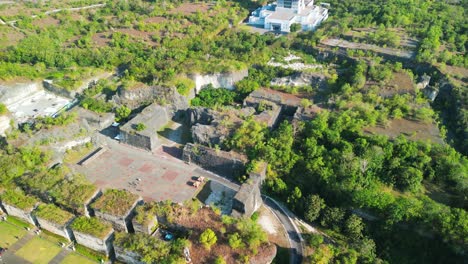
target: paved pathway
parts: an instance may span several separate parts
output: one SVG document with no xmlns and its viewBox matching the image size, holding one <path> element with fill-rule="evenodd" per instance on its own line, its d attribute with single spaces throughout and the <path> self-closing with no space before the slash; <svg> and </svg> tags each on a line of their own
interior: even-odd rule
<svg viewBox="0 0 468 264">
<path fill-rule="evenodd" d="M 8 248 L 8 250 L 1 256 L 0 261 L 1 264 L 28 264 L 31 263 L 27 261 L 22 258 L 15 255 L 13 254 L 20 249 L 35 236 L 33 233 L 29 232 L 28 233 L 18 240 L 18 241 Z"/>
<path fill-rule="evenodd" d="M 60 264 L 66 256 L 68 256 L 71 252 L 70 250 L 63 248 L 61 252 L 54 257 L 49 263 L 50 264 Z"/>
</svg>

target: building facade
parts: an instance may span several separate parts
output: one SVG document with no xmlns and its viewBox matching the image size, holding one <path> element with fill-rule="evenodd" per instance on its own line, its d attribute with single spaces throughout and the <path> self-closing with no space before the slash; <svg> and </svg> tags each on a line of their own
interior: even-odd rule
<svg viewBox="0 0 468 264">
<path fill-rule="evenodd" d="M 322 22 L 328 18 L 328 4 L 315 5 L 313 0 L 279 0 L 275 3 L 266 5 L 252 12 L 248 23 L 253 26 L 260 27 L 268 30 L 280 32 L 290 32 L 292 24 L 300 24 L 303 31 L 315 30 Z"/>
</svg>

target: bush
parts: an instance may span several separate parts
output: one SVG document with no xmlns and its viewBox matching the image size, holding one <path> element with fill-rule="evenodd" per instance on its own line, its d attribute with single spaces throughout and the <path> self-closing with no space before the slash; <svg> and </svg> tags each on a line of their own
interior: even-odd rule
<svg viewBox="0 0 468 264">
<path fill-rule="evenodd" d="M 293 23 L 290 27 L 290 32 L 296 32 L 300 30 L 301 30 L 302 27 L 301 24 L 297 23 Z"/>
<path fill-rule="evenodd" d="M 135 130 L 138 131 L 142 131 L 146 129 L 146 125 L 143 123 L 139 123 L 135 126 Z"/>
<path fill-rule="evenodd" d="M 217 241 L 217 237 L 214 231 L 210 229 L 207 229 L 200 235 L 199 241 L 208 251 Z"/>
</svg>

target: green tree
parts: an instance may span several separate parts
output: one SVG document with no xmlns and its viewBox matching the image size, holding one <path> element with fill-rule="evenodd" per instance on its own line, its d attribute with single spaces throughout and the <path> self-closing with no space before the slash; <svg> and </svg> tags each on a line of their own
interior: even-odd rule
<svg viewBox="0 0 468 264">
<path fill-rule="evenodd" d="M 351 214 L 349 218 L 346 221 L 344 225 L 344 229 L 345 233 L 352 241 L 356 241 L 362 237 L 362 232 L 364 228 L 364 224 L 361 218 L 353 214 Z"/>
<path fill-rule="evenodd" d="M 304 216 L 307 221 L 312 222 L 316 220 L 320 215 L 321 210 L 325 208 L 327 206 L 326 205 L 323 199 L 318 195 L 308 195 L 304 203 L 305 205 Z"/>
<path fill-rule="evenodd" d="M 139 123 L 135 125 L 135 130 L 138 131 L 142 131 L 146 129 L 146 125 L 143 123 Z"/>
<path fill-rule="evenodd" d="M 240 236 L 237 232 L 233 234 L 228 236 L 228 240 L 230 247 L 234 249 L 243 248 L 244 245 Z"/>
<path fill-rule="evenodd" d="M 295 32 L 299 31 L 302 27 L 300 23 L 293 23 L 290 27 L 290 32 Z"/>
<path fill-rule="evenodd" d="M 125 119 L 130 115 L 131 111 L 131 109 L 125 106 L 122 106 L 116 109 L 116 118 L 115 118 L 117 122 L 119 122 Z"/>
<path fill-rule="evenodd" d="M 199 238 L 199 242 L 208 250 L 217 242 L 217 237 L 214 231 L 213 230 L 208 228 L 201 234 Z"/>
</svg>

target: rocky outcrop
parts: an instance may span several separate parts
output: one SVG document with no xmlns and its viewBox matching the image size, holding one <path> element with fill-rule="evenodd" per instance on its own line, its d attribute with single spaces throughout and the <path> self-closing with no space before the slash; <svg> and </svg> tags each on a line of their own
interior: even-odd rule
<svg viewBox="0 0 468 264">
<path fill-rule="evenodd" d="M 233 152 L 229 152 L 218 150 L 213 149 L 200 145 L 196 145 L 189 143 L 184 147 L 183 152 L 183 160 L 189 163 L 193 162 L 198 165 L 205 169 L 213 172 L 228 178 L 235 179 L 245 173 L 245 167 L 248 160 L 246 156 L 238 153 Z"/>
<path fill-rule="evenodd" d="M 274 78 L 271 82 L 271 86 L 292 86 L 297 87 L 310 86 L 316 88 L 320 90 L 327 90 L 327 79 L 324 74 L 316 73 L 308 73 L 302 72 L 297 74 L 290 76 L 279 78 Z"/>
<path fill-rule="evenodd" d="M 246 69 L 244 70 L 236 71 L 234 72 L 222 73 L 206 74 L 208 75 L 193 74 L 189 77 L 195 82 L 195 89 L 196 93 L 200 92 L 203 88 L 210 84 L 215 88 L 225 88 L 233 91 L 235 83 L 243 79 L 248 76 L 248 70 Z"/>
<path fill-rule="evenodd" d="M 18 83 L 8 84 L 4 83 L 0 84 L 0 102 L 6 105 L 12 104 L 28 96 L 33 93 L 38 91 L 42 89 L 41 84 L 37 82 L 30 83 Z"/>
<path fill-rule="evenodd" d="M 154 104 L 145 108 L 143 111 L 120 128 L 120 132 L 121 142 L 140 148 L 151 151 L 156 149 L 160 144 L 157 133 L 162 128 L 169 122 L 171 114 L 165 107 L 160 106 L 156 104 Z M 145 128 L 139 131 L 136 129 L 139 124 L 144 124 Z"/>
<path fill-rule="evenodd" d="M 156 102 L 168 108 L 172 112 L 177 112 L 181 110 L 185 110 L 189 107 L 189 103 L 187 98 L 179 94 L 176 89 L 172 87 L 154 86 L 147 86 L 143 84 L 139 84 L 131 88 L 119 88 L 117 94 L 113 98 L 114 103 L 125 105 L 133 109 L 145 104 L 150 104 Z"/>
<path fill-rule="evenodd" d="M 250 217 L 255 211 L 259 209 L 263 202 L 261 195 L 261 186 L 266 177 L 267 164 L 263 162 L 256 164 L 255 169 L 249 174 L 249 178 L 246 182 L 242 184 L 238 193 L 234 196 L 233 203 L 232 207 L 233 207 L 232 215 L 236 217 L 245 216 Z"/>
<path fill-rule="evenodd" d="M 126 249 L 115 246 L 114 249 L 117 260 L 124 262 L 122 263 L 135 264 L 145 264 L 145 262 L 140 261 L 141 257 L 140 255 L 134 252 L 126 250 Z"/>
</svg>

